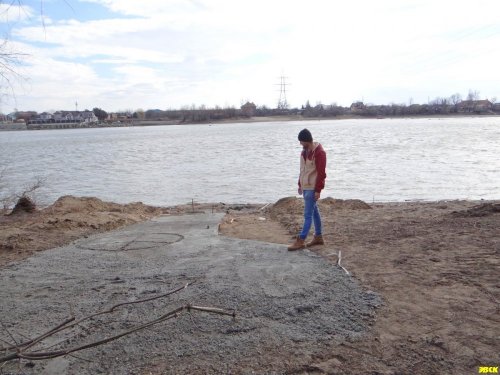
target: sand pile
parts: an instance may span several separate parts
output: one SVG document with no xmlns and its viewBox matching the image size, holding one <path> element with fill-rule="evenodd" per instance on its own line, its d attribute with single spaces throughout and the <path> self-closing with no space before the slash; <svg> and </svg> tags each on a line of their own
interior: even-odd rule
<svg viewBox="0 0 500 375">
<path fill-rule="evenodd" d="M 479 205 L 478 205 L 468 209 L 460 211 L 455 211 L 450 215 L 457 217 L 480 217 L 487 216 L 495 214 L 500 214 L 500 203 L 484 203 Z"/>
<path fill-rule="evenodd" d="M 282 225 L 293 235 L 299 232 L 303 223 L 303 216 L 304 202 L 302 198 L 292 197 L 287 197 L 279 200 L 274 204 L 266 209 L 266 214 L 273 220 L 277 221 Z M 331 197 L 327 197 L 318 201 L 320 212 L 331 213 L 337 210 L 360 210 L 371 209 L 371 206 L 361 200 L 353 199 L 348 200 L 336 199 Z"/>
<path fill-rule="evenodd" d="M 154 213 L 158 214 L 162 212 L 161 208 L 149 206 L 139 202 L 127 204 L 119 204 L 111 202 L 106 202 L 94 197 L 85 197 L 63 196 L 58 199 L 55 203 L 44 210 L 46 212 L 64 214 L 78 212 L 76 213 L 100 212 L 144 214 L 149 214 Z"/>
<path fill-rule="evenodd" d="M 11 213 L 11 215 L 19 214 L 20 213 L 32 213 L 36 211 L 36 205 L 34 201 L 31 198 L 26 196 L 22 196 L 18 201 L 13 209 Z"/>
<path fill-rule="evenodd" d="M 267 212 L 273 217 L 275 217 L 283 214 L 296 213 L 302 213 L 304 206 L 304 200 L 296 197 L 286 197 L 279 200 L 267 209 Z"/>
<path fill-rule="evenodd" d="M 98 198 L 65 196 L 60 198 L 52 205 L 41 210 L 36 210 L 30 213 L 20 210 L 11 215 L 0 216 L 0 266 L 12 260 L 24 258 L 37 251 L 59 246 L 66 244 L 80 237 L 89 235 L 93 233 L 105 231 L 146 220 L 169 210 L 150 206 L 139 202 L 122 205 L 103 201 Z"/>
<path fill-rule="evenodd" d="M 331 197 L 326 198 L 319 201 L 320 209 L 324 206 L 328 206 L 335 209 L 343 209 L 356 210 L 371 209 L 372 207 L 363 201 L 358 199 L 351 199 L 345 200 L 339 199 L 335 199 Z"/>
</svg>

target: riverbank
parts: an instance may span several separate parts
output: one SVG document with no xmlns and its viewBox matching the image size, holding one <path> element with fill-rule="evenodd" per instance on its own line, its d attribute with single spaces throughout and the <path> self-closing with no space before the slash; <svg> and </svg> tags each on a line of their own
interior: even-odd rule
<svg viewBox="0 0 500 375">
<path fill-rule="evenodd" d="M 295 368 L 296 373 L 334 374 L 379 373 L 412 373 L 425 374 L 448 373 L 477 373 L 479 366 L 499 366 L 499 335 L 500 287 L 498 279 L 500 268 L 500 201 L 453 201 L 370 204 L 357 200 L 344 201 L 326 198 L 319 201 L 326 245 L 310 249 L 328 262 L 336 263 L 340 251 L 342 264 L 363 287 L 380 295 L 383 302 L 370 331 L 357 339 L 332 342 L 329 350 L 306 358 L 301 357 L 302 365 Z M 187 205 L 165 208 L 146 206 L 141 204 L 119 205 L 90 198 L 63 197 L 53 205 L 36 213 L 1 217 L 0 225 L 0 265 L 27 258 L 35 252 L 70 242 L 80 238 L 162 215 L 173 217 L 195 211 L 216 211 L 227 213 L 219 225 L 220 233 L 225 236 L 284 244 L 288 244 L 301 227 L 303 200 L 290 197 L 269 205 Z M 157 363 L 144 373 L 161 374 L 166 364 Z M 265 363 L 267 356 L 263 352 L 259 363 Z"/>
</svg>

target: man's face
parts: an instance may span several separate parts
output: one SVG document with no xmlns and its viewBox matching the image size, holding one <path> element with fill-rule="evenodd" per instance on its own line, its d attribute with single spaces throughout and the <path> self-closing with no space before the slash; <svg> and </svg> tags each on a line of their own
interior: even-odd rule
<svg viewBox="0 0 500 375">
<path fill-rule="evenodd" d="M 303 149 L 309 149 L 311 144 L 311 142 L 308 142 L 300 141 L 301 146 L 302 144 Z"/>
</svg>

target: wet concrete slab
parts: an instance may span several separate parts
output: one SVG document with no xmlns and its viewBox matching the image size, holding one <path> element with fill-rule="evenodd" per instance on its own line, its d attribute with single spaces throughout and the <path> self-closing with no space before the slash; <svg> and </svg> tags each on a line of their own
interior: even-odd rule
<svg viewBox="0 0 500 375">
<path fill-rule="evenodd" d="M 167 298 L 125 307 L 109 322 L 102 318 L 63 336 L 60 340 L 72 337 L 63 347 L 112 335 L 188 303 L 237 311 L 237 319 L 201 314 L 189 314 L 97 348 L 87 349 L 79 354 L 90 361 L 69 357 L 38 362 L 22 371 L 28 374 L 113 374 L 140 373 L 153 367 L 174 373 L 284 371 L 329 348 L 333 341 L 359 339 L 369 328 L 380 300 L 376 294 L 363 289 L 341 269 L 308 251 L 288 252 L 285 245 L 227 238 L 218 235 L 217 230 L 222 214 L 203 213 L 177 216 L 162 216 L 150 221 L 79 240 L 70 245 L 44 252 L 24 261 L 12 264 L 0 270 L 0 314 L 3 323 L 22 341 L 22 337 L 37 335 L 56 325 L 72 313 L 80 317 L 108 308 L 120 302 L 132 301 L 164 293 L 190 282 L 196 282 L 183 291 Z M 2 332 L 0 338 L 9 342 L 13 339 Z"/>
</svg>

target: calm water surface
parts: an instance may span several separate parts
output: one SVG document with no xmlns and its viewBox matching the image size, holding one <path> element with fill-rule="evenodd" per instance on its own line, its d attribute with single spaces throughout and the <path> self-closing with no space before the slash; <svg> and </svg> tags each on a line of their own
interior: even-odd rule
<svg viewBox="0 0 500 375">
<path fill-rule="evenodd" d="M 309 128 L 316 140 L 322 143 L 327 153 L 327 181 L 323 197 L 356 198 L 368 201 L 386 201 L 456 199 L 500 199 L 500 117 L 484 118 L 400 119 L 315 121 L 144 127 L 6 132 L 0 132 L 2 183 L 0 197 L 22 189 L 39 177 L 45 178 L 44 187 L 38 191 L 36 199 L 43 204 L 49 204 L 62 195 L 92 196 L 122 203 L 137 201 L 157 205 L 171 205 L 190 202 L 265 203 L 296 194 L 300 148 L 296 135 L 304 127 Z"/>
</svg>

